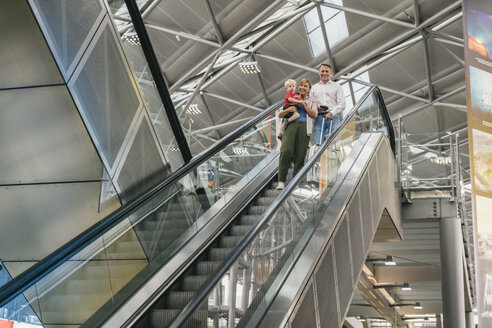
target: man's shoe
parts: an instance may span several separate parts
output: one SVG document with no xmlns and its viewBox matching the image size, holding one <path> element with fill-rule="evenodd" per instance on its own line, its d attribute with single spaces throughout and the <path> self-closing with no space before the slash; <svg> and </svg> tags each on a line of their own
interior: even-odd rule
<svg viewBox="0 0 492 328">
<path fill-rule="evenodd" d="M 278 182 L 278 184 L 276 188 L 276 190 L 283 190 L 285 187 L 285 182 Z"/>
</svg>

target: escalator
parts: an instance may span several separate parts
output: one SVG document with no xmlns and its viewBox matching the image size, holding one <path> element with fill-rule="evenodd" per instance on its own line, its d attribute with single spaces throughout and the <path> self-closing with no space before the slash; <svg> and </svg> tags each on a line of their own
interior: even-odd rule
<svg viewBox="0 0 492 328">
<path fill-rule="evenodd" d="M 317 318 L 316 313 L 304 313 L 306 309 L 315 309 L 306 292 L 313 296 L 313 272 L 327 272 L 328 281 L 319 281 L 318 307 L 328 308 L 320 315 L 324 317 L 322 326 L 331 327 L 341 326 L 371 242 L 378 231 L 384 231 L 384 238 L 399 239 L 399 196 L 395 184 L 397 173 L 393 154 L 394 142 L 391 125 L 379 90 L 374 87 L 368 91 L 343 123 L 282 192 L 272 190 L 273 184 L 268 185 L 218 237 L 214 238 L 195 261 L 191 262 L 173 282 L 143 302 L 138 301 L 139 297 L 130 297 L 125 305 L 103 320 L 90 322 L 93 326 L 112 327 L 120 326 L 140 328 L 148 327 L 228 327 L 285 326 L 287 322 L 294 326 L 305 327 L 317 325 L 306 324 L 306 318 Z M 305 314 L 301 319 L 288 313 Z M 362 204 L 368 204 L 370 208 L 361 208 Z"/>
<path fill-rule="evenodd" d="M 278 161 L 274 112 L 280 107 L 280 102 L 273 105 L 219 141 L 212 147 L 172 174 L 162 182 L 135 200 L 128 203 L 0 288 L 0 309 L 8 321 L 27 322 L 48 327 L 93 325 L 87 322 L 96 318 L 98 313 L 110 313 L 116 309 L 145 282 L 164 270 L 168 270 L 167 279 L 174 279 L 174 273 L 187 266 L 189 261 L 199 255 L 203 245 L 210 242 L 209 238 L 219 233 L 227 227 L 236 213 L 241 210 L 259 193 L 275 174 Z M 188 256 L 182 257 L 184 251 Z"/>
<path fill-rule="evenodd" d="M 282 192 L 275 190 L 277 155 L 271 115 L 276 107 L 260 115 L 207 156 L 194 161 L 171 177 L 171 182 L 157 187 L 123 209 L 118 219 L 93 233 L 92 237 L 77 241 L 71 249 L 54 255 L 0 289 L 0 306 L 10 306 L 14 314 L 29 305 L 45 326 L 124 327 L 242 327 L 292 325 L 299 319 L 290 313 L 301 313 L 311 305 L 304 303 L 313 292 L 319 304 L 330 299 L 324 322 L 330 327 L 341 326 L 369 245 L 379 225 L 396 226 L 398 197 L 395 188 L 396 170 L 393 165 L 394 136 L 380 91 L 373 86 L 361 99 L 341 125 Z M 235 158 L 226 152 L 227 147 L 249 151 L 248 156 Z M 196 187 L 196 175 L 208 173 L 208 188 Z M 330 280 L 316 282 L 316 273 L 331 272 Z M 341 251 L 340 243 L 350 250 L 349 262 Z M 361 204 L 370 204 L 368 212 L 360 209 Z M 232 171 L 230 166 L 236 162 L 240 163 Z M 359 204 L 358 210 L 352 209 L 351 204 Z"/>
</svg>

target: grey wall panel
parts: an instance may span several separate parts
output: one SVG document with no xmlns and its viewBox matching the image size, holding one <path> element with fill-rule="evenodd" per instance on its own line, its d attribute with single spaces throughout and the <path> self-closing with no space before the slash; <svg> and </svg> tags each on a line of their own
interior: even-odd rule
<svg viewBox="0 0 492 328">
<path fill-rule="evenodd" d="M 54 55 L 65 78 L 67 80 L 73 71 L 77 63 L 105 13 L 101 0 L 84 0 L 82 6 L 80 0 L 29 0 L 34 12 L 37 17 L 39 22 L 50 45 Z"/>
<path fill-rule="evenodd" d="M 335 235 L 334 244 L 336 266 L 340 306 L 341 309 L 348 309 L 348 305 L 353 292 L 352 265 L 351 261 L 349 243 L 347 221 L 345 216 L 343 222 L 341 222 L 338 230 Z"/>
<path fill-rule="evenodd" d="M 377 227 L 377 223 L 380 217 L 381 212 L 380 209 L 380 203 L 379 182 L 377 168 L 375 159 L 373 159 L 369 165 L 369 172 L 368 172 L 370 179 L 370 190 L 372 210 L 372 214 L 374 229 Z"/>
<path fill-rule="evenodd" d="M 0 220 L 1 224 L 0 235 L 0 259 L 7 261 L 19 261 L 40 260 L 84 230 L 88 228 L 113 211 L 120 205 L 117 201 L 104 212 L 98 213 L 98 207 L 100 188 L 100 183 L 78 183 L 76 184 L 56 184 L 4 187 L 0 187 Z"/>
<path fill-rule="evenodd" d="M 364 239 L 364 244 L 365 248 L 369 247 L 370 243 L 372 242 L 373 232 L 375 228 L 373 223 L 372 216 L 372 206 L 370 190 L 369 185 L 370 182 L 368 173 L 365 173 L 364 177 L 361 179 L 360 188 L 360 192 L 361 212 L 362 216 L 361 218 L 363 223 Z"/>
<path fill-rule="evenodd" d="M 317 327 L 316 321 L 315 308 L 314 301 L 315 303 L 314 297 L 313 284 L 311 284 L 305 294 L 301 304 L 297 311 L 294 318 L 291 323 L 292 328 Z"/>
<path fill-rule="evenodd" d="M 114 163 L 121 149 L 137 110 L 141 105 L 141 101 L 137 93 L 138 92 L 122 54 L 118 41 L 107 18 L 106 18 L 94 38 L 86 54 L 77 68 L 69 84 L 70 88 L 88 128 L 98 148 L 99 152 L 111 175 L 114 173 Z"/>
<path fill-rule="evenodd" d="M 0 148 L 2 152 L 0 159 L 0 184 L 7 184 L 73 181 L 100 180 L 102 172 L 101 162 L 65 85 L 49 87 L 0 91 Z"/>
<path fill-rule="evenodd" d="M 353 259 L 353 283 L 355 284 L 359 277 L 359 274 L 362 263 L 364 263 L 366 251 L 364 245 L 364 241 L 360 216 L 360 204 L 359 202 L 360 198 L 357 192 L 354 196 L 351 203 L 348 208 L 349 218 L 348 222 L 349 224 L 349 230 L 350 236 L 351 248 Z"/>
<path fill-rule="evenodd" d="M 32 14 L 28 4 L 24 1 L 14 0 L 2 0 L 0 3 L 0 28 L 2 32 L 0 44 L 0 89 L 62 83 L 63 81 L 55 62 L 51 55 L 50 51 L 43 38 L 43 36 Z"/>
<path fill-rule="evenodd" d="M 114 179 L 122 197 L 126 201 L 133 199 L 144 192 L 150 187 L 155 185 L 169 174 L 156 140 L 145 115 L 141 122 L 132 144 L 128 150 L 128 155 L 123 158 L 124 162 L 116 174 Z"/>
<path fill-rule="evenodd" d="M 336 288 L 333 254 L 332 248 L 330 246 L 315 275 L 317 290 L 318 300 L 320 308 L 319 307 L 319 312 L 321 327 L 328 328 L 337 327 L 339 320 L 338 301 L 339 301 Z"/>
</svg>

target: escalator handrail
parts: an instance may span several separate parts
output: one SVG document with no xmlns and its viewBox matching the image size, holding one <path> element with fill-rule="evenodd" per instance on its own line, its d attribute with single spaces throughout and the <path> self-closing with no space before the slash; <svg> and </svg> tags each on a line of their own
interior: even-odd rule
<svg viewBox="0 0 492 328">
<path fill-rule="evenodd" d="M 40 261 L 0 288 L 0 307 L 5 305 L 54 270 L 60 265 L 83 249 L 87 245 L 99 238 L 117 224 L 126 218 L 134 211 L 140 207 L 147 201 L 169 186 L 177 182 L 183 177 L 208 159 L 222 150 L 228 145 L 268 116 L 273 114 L 282 105 L 282 100 L 273 104 L 257 115 L 253 118 L 225 136 L 208 149 L 195 157 L 191 161 L 184 165 L 168 176 L 161 182 L 147 191 L 136 199 L 124 205 L 81 233 Z"/>
<path fill-rule="evenodd" d="M 350 112 L 344 120 L 325 141 L 312 157 L 310 158 L 292 180 L 267 209 L 264 213 L 222 263 L 217 271 L 210 277 L 205 282 L 197 291 L 193 297 L 181 311 L 169 327 L 174 328 L 182 327 L 189 318 L 208 296 L 227 272 L 258 235 L 284 202 L 294 190 L 297 185 L 333 141 L 359 109 L 366 99 L 376 90 L 377 96 L 382 98 L 378 86 L 372 85 Z M 393 129 L 391 121 L 386 119 L 390 116 L 387 113 L 382 115 L 387 122 L 390 138 L 394 138 Z M 383 111 L 387 110 L 385 106 L 381 106 Z"/>
</svg>

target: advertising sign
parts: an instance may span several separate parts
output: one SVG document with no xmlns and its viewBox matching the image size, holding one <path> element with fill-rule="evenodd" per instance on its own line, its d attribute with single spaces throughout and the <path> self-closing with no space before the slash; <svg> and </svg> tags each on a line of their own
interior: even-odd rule
<svg viewBox="0 0 492 328">
<path fill-rule="evenodd" d="M 480 327 L 492 327 L 492 214 L 492 153 L 492 2 L 488 0 L 463 0 L 466 81 L 467 85 L 468 123 L 469 148 L 472 179 L 474 216 L 477 233 L 476 239 L 478 248 L 477 295 Z"/>
</svg>

